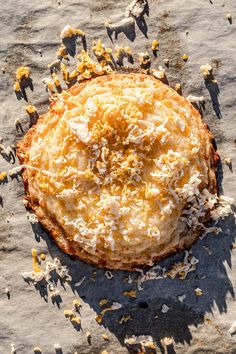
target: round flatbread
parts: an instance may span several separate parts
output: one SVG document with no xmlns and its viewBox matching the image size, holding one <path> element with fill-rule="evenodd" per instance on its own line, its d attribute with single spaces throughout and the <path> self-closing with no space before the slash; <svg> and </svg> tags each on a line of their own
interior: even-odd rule
<svg viewBox="0 0 236 354">
<path fill-rule="evenodd" d="M 212 136 L 198 112 L 189 102 L 159 80 L 144 74 L 121 74 L 115 73 L 75 85 L 68 90 L 61 93 L 50 106 L 48 112 L 39 118 L 37 124 L 30 129 L 18 146 L 18 156 L 24 167 L 23 175 L 28 203 L 60 248 L 70 255 L 77 256 L 84 261 L 106 268 L 132 270 L 142 266 L 151 265 L 158 260 L 176 251 L 188 247 L 195 241 L 202 229 L 202 223 L 208 220 L 216 195 L 216 155 L 212 143 Z"/>
</svg>

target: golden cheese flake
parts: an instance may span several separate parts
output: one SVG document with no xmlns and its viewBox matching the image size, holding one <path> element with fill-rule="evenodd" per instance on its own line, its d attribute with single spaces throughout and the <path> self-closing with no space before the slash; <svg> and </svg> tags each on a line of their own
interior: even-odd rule
<svg viewBox="0 0 236 354">
<path fill-rule="evenodd" d="M 31 251 L 31 253 L 33 260 L 33 271 L 35 272 L 39 272 L 41 271 L 39 267 L 39 264 L 37 254 L 37 250 L 33 248 Z"/>
<path fill-rule="evenodd" d="M 46 255 L 44 253 L 40 253 L 40 258 L 43 262 L 46 258 Z"/>
<path fill-rule="evenodd" d="M 30 115 L 36 113 L 37 111 L 36 107 L 32 105 L 28 105 L 26 108 L 26 112 Z"/>
<path fill-rule="evenodd" d="M 61 39 L 73 37 L 71 36 L 77 36 L 84 37 L 85 35 L 85 33 L 79 29 L 73 28 L 69 25 L 68 25 L 66 26 L 65 26 L 61 32 L 60 37 Z"/>
<path fill-rule="evenodd" d="M 92 48 L 93 51 L 95 55 L 99 57 L 103 57 L 106 61 L 111 62 L 111 57 L 112 49 L 108 47 L 109 48 L 105 48 L 103 44 L 100 39 L 96 42 L 95 42 Z"/>
<path fill-rule="evenodd" d="M 102 334 L 101 337 L 103 340 L 108 341 L 109 341 L 109 336 L 108 338 L 107 334 Z"/>
<path fill-rule="evenodd" d="M 57 87 L 61 86 L 60 81 L 57 75 L 55 74 L 57 73 L 52 73 L 52 76 L 51 74 L 54 83 L 56 87 Z"/>
<path fill-rule="evenodd" d="M 80 303 L 79 299 L 75 299 L 73 302 L 73 305 L 77 311 L 79 309 L 82 307 L 81 301 Z"/>
<path fill-rule="evenodd" d="M 128 291 L 124 291 L 123 294 L 123 295 L 127 297 L 136 298 L 137 296 L 137 290 L 132 290 Z"/>
<path fill-rule="evenodd" d="M 77 316 L 72 316 L 70 319 L 71 323 L 76 325 L 80 325 L 81 323 L 81 319 Z"/>
<path fill-rule="evenodd" d="M 185 53 L 186 54 L 183 54 L 181 58 L 182 58 L 183 61 L 187 62 L 189 58 L 189 55 Z"/>
<path fill-rule="evenodd" d="M 102 315 L 98 315 L 95 317 L 95 321 L 96 320 L 98 324 L 101 324 L 103 319 L 103 316 Z"/>
<path fill-rule="evenodd" d="M 58 49 L 56 53 L 56 54 L 59 59 L 63 59 L 61 58 L 68 60 L 68 53 L 66 47 L 63 45 L 61 45 Z"/>
<path fill-rule="evenodd" d="M 19 92 L 21 89 L 20 84 L 18 81 L 14 83 L 14 90 L 15 92 Z"/>
<path fill-rule="evenodd" d="M 203 294 L 203 292 L 200 288 L 196 288 L 195 290 L 194 288 L 195 294 L 197 297 L 201 297 Z"/>
<path fill-rule="evenodd" d="M 75 311 L 66 309 L 65 311 L 64 309 L 64 314 L 66 318 L 70 318 L 74 317 L 74 312 Z"/>
<path fill-rule="evenodd" d="M 151 60 L 148 52 L 141 52 L 143 53 L 139 53 L 139 61 L 140 65 L 146 65 L 151 62 Z"/>
<path fill-rule="evenodd" d="M 16 72 L 16 78 L 20 83 L 24 78 L 27 79 L 28 79 L 30 75 L 30 69 L 27 67 L 21 67 L 17 69 Z"/>
<path fill-rule="evenodd" d="M 119 321 L 119 324 L 121 324 L 125 323 L 130 320 L 132 319 L 130 315 L 126 315 L 128 316 L 122 316 Z"/>
<path fill-rule="evenodd" d="M 110 301 L 107 299 L 101 299 L 99 303 L 99 305 L 100 307 L 108 303 Z"/>
<path fill-rule="evenodd" d="M 0 172 L 0 181 L 4 181 L 7 177 L 7 172 L 3 171 L 4 172 Z"/>
<path fill-rule="evenodd" d="M 152 52 L 153 50 L 154 52 L 159 50 L 159 42 L 156 38 L 155 40 L 153 40 L 151 48 L 152 48 Z"/>
</svg>

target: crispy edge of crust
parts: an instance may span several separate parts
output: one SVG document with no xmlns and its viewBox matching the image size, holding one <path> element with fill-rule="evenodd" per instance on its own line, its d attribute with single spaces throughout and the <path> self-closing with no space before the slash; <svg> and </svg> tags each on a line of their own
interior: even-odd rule
<svg viewBox="0 0 236 354">
<path fill-rule="evenodd" d="M 63 229 L 57 224 L 56 220 L 47 215 L 46 211 L 40 207 L 37 203 L 32 200 L 29 193 L 27 173 L 26 168 L 23 168 L 23 174 L 22 174 L 26 196 L 25 198 L 28 202 L 27 208 L 31 209 L 35 213 L 43 227 L 50 235 L 61 250 L 73 257 L 74 257 L 98 267 L 113 270 L 118 270 L 133 271 L 139 267 L 148 267 L 148 265 L 135 262 L 129 264 L 125 263 L 117 262 L 101 259 L 95 262 L 92 259 L 93 256 L 86 253 L 81 247 L 78 255 L 74 256 L 72 244 L 67 238 Z M 208 190 L 212 193 L 217 193 L 217 166 L 220 158 L 217 152 L 214 148 L 213 143 L 214 138 L 208 126 L 203 122 L 199 112 L 186 100 L 186 102 L 189 106 L 193 115 L 196 119 L 200 119 L 204 127 L 210 143 L 210 149 L 209 153 L 210 157 L 210 165 L 208 174 L 209 178 Z M 200 228 L 194 232 L 190 230 L 184 231 L 180 238 L 179 246 L 172 247 L 165 253 L 152 259 L 154 264 L 170 255 L 188 248 L 197 241 L 202 231 L 202 228 Z M 36 124 L 30 128 L 22 140 L 17 145 L 17 155 L 21 164 L 25 164 L 26 160 L 25 155 L 29 150 L 38 127 L 44 119 L 47 113 L 40 116 Z M 75 95 L 81 91 L 91 80 L 77 84 L 76 84 L 66 91 Z M 114 75 L 124 75 L 126 74 L 115 73 L 110 75 L 106 75 L 106 81 L 110 81 Z M 137 73 L 130 73 L 126 75 L 139 75 L 145 77 L 148 75 Z M 203 222 L 208 222 L 210 219 L 210 215 L 206 215 Z M 177 94 L 176 92 L 168 86 L 162 83 L 164 85 Z M 100 78 L 104 83 L 104 75 Z M 53 107 L 54 102 L 52 102 L 49 108 Z M 153 79 L 157 81 L 159 79 Z"/>
</svg>

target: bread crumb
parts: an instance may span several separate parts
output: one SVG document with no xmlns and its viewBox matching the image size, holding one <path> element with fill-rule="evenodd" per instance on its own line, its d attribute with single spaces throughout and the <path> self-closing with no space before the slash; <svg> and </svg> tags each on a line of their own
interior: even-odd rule
<svg viewBox="0 0 236 354">
<path fill-rule="evenodd" d="M 122 324 L 130 320 L 131 320 L 131 316 L 129 315 L 125 316 L 122 316 L 119 321 L 119 324 Z"/>
<path fill-rule="evenodd" d="M 156 40 L 153 40 L 151 48 L 153 52 L 155 52 L 159 50 L 159 41 L 155 39 Z"/>
<path fill-rule="evenodd" d="M 99 303 L 99 305 L 100 307 L 108 303 L 110 301 L 107 299 L 101 299 Z"/>
<path fill-rule="evenodd" d="M 231 335 L 232 336 L 236 334 L 236 321 L 234 321 L 231 326 L 229 330 L 229 332 Z"/>
<path fill-rule="evenodd" d="M 0 172 L 0 182 L 6 180 L 7 176 L 7 172 L 3 171 L 4 172 Z"/>
<path fill-rule="evenodd" d="M 37 347 L 36 346 L 33 350 L 35 354 L 41 354 L 42 352 L 41 348 Z"/>
<path fill-rule="evenodd" d="M 66 318 L 70 318 L 71 319 L 74 315 L 74 311 L 72 310 L 64 310 L 64 314 Z"/>
<path fill-rule="evenodd" d="M 165 304 L 163 304 L 162 307 L 161 312 L 163 313 L 167 313 L 168 312 L 170 308 Z"/>
<path fill-rule="evenodd" d="M 17 69 L 16 72 L 16 79 L 20 82 L 24 79 L 28 79 L 30 75 L 30 69 L 27 67 L 21 67 Z"/>
</svg>

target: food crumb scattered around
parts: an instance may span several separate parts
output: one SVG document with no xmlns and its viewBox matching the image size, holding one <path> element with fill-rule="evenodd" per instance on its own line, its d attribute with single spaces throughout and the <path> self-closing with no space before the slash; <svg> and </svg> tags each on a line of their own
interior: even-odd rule
<svg viewBox="0 0 236 354">
<path fill-rule="evenodd" d="M 199 287 L 194 290 L 195 291 L 195 295 L 198 297 L 202 296 L 203 294 L 203 292 Z"/>
</svg>

